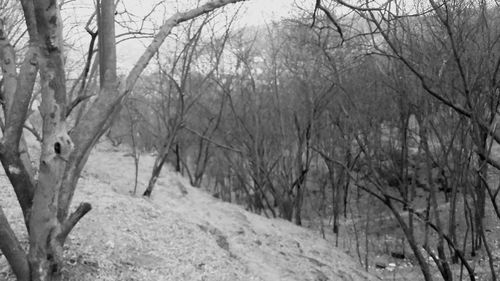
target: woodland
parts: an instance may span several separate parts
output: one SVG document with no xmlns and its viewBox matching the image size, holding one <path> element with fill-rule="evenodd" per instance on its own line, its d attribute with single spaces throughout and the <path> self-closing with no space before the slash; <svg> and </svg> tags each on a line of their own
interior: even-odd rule
<svg viewBox="0 0 500 281">
<path fill-rule="evenodd" d="M 154 198 L 163 171 L 171 170 L 187 180 L 188 184 L 223 202 L 231 203 L 271 220 L 286 221 L 314 231 L 324 240 L 349 254 L 364 269 L 387 280 L 498 280 L 500 261 L 500 209 L 497 197 L 500 191 L 500 129 L 496 118 L 500 100 L 500 2 L 483 0 L 395 0 L 379 1 L 335 0 L 295 1 L 289 16 L 253 25 L 239 24 L 249 0 L 161 1 L 145 4 L 147 13 L 136 14 L 127 1 L 111 1 L 1 0 L 0 5 L 1 128 L 0 159 L 9 184 L 0 188 L 13 190 L 22 214 L 26 237 L 18 237 L 0 204 L 0 250 L 18 281 L 63 280 L 66 243 L 75 226 L 91 212 L 93 202 L 71 203 L 93 148 L 104 140 L 133 160 L 134 166 L 127 172 L 136 178 L 126 186 L 128 195 L 136 200 Z M 135 41 L 140 51 L 135 61 L 126 67 L 117 55 L 117 47 Z M 153 158 L 146 184 L 140 180 L 141 161 Z M 71 20 L 67 13 L 80 9 L 88 11 L 88 17 Z"/>
</svg>

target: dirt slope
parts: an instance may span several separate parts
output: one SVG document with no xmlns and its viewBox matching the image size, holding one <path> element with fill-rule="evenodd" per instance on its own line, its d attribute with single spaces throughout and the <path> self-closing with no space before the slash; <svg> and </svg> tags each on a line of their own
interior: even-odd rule
<svg viewBox="0 0 500 281">
<path fill-rule="evenodd" d="M 67 263 L 65 276 L 67 280 L 141 280 L 270 280 L 324 281 L 329 280 L 378 280 L 362 270 L 351 258 L 335 249 L 315 233 L 282 220 L 271 220 L 245 211 L 240 207 L 218 201 L 207 194 L 190 186 L 185 179 L 171 172 L 165 172 L 160 179 L 151 199 L 130 196 L 129 192 L 133 187 L 133 159 L 125 156 L 126 152 L 114 151 L 108 147 L 102 147 L 91 155 L 75 196 L 74 206 L 83 200 L 92 203 L 93 209 L 72 232 L 66 248 Z M 0 204 L 15 226 L 17 232 L 25 239 L 20 212 L 15 204 L 15 198 L 3 174 L 0 178 Z M 153 159 L 147 156 L 141 158 L 140 190 L 146 185 Z M 0 280 L 13 280 L 4 258 L 0 255 Z"/>
</svg>

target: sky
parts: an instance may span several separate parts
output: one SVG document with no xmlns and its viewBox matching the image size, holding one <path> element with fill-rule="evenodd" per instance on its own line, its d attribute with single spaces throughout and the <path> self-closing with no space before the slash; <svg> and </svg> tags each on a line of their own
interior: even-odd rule
<svg viewBox="0 0 500 281">
<path fill-rule="evenodd" d="M 292 10 L 293 6 L 293 0 L 251 0 L 243 4 L 246 10 L 244 14 L 241 18 L 241 22 L 244 24 L 253 25 L 257 25 L 263 23 L 267 20 L 275 20 L 280 19 L 289 15 Z"/>
<path fill-rule="evenodd" d="M 134 26 L 139 30 L 141 19 L 146 15 L 151 13 L 150 20 L 143 25 L 143 31 L 150 32 L 161 25 L 162 21 L 177 10 L 185 10 L 196 5 L 197 0 L 122 0 L 117 8 L 118 20 L 121 15 L 132 14 L 132 17 L 126 17 L 122 16 L 121 19 L 130 23 L 139 22 Z M 233 11 L 240 7 L 238 19 L 235 24 L 236 27 L 240 27 L 256 25 L 262 25 L 272 21 L 276 21 L 291 15 L 294 8 L 294 0 L 248 0 L 240 4 L 231 4 L 227 6 L 227 11 Z M 85 30 L 85 24 L 94 10 L 93 5 L 93 1 L 85 0 L 75 0 L 69 2 L 63 6 L 62 15 L 69 24 L 65 24 L 65 33 L 72 38 L 74 51 L 81 53 L 82 58 L 87 50 L 90 37 Z M 146 39 L 141 41 L 135 40 L 130 40 L 119 44 L 117 48 L 118 63 L 119 71 L 124 72 L 131 68 L 142 53 L 150 39 Z M 117 25 L 116 33 L 119 34 L 127 31 Z M 160 3 L 153 12 L 150 12 L 156 3 Z M 200 0 L 203 4 L 209 0 Z"/>
</svg>

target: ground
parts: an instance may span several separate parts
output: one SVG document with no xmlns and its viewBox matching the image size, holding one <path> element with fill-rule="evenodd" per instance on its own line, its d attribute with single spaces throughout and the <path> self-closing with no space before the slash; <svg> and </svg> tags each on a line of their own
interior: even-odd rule
<svg viewBox="0 0 500 281">
<path fill-rule="evenodd" d="M 146 185 L 154 158 L 146 154 L 141 157 L 138 195 L 131 194 L 134 182 L 133 159 L 127 155 L 126 149 L 116 149 L 103 142 L 93 152 L 79 182 L 73 205 L 77 206 L 82 201 L 91 203 L 93 207 L 72 232 L 65 247 L 66 264 L 64 268 L 65 279 L 75 281 L 108 280 L 140 281 L 153 280 L 228 280 L 235 281 L 266 280 L 270 281 L 285 280 L 310 281 L 343 280 L 380 280 L 372 274 L 367 273 L 349 256 L 321 237 L 319 232 L 299 227 L 281 219 L 270 219 L 247 212 L 238 206 L 221 202 L 199 189 L 191 187 L 186 179 L 171 171 L 163 171 L 150 200 L 139 196 Z M 17 233 L 26 247 L 26 236 L 20 211 L 16 203 L 15 196 L 5 175 L 0 174 L 0 203 Z M 0 280 L 15 280 L 4 257 L 0 255 Z"/>
<path fill-rule="evenodd" d="M 368 262 L 369 271 L 385 280 L 400 281 L 409 281 L 424 280 L 422 273 L 399 225 L 388 208 L 371 196 L 363 194 L 358 203 L 356 199 L 356 190 L 353 190 L 349 204 L 347 218 L 341 218 L 340 234 L 338 240 L 339 247 L 348 253 L 361 264 Z M 464 206 L 461 193 L 457 202 L 457 218 L 456 223 L 459 249 L 463 250 L 465 258 L 473 269 L 477 281 L 493 280 L 489 263 L 489 259 L 484 246 L 472 257 L 470 249 L 470 242 L 467 243 L 467 249 L 462 249 L 465 235 L 470 240 L 470 234 L 463 214 Z M 486 205 L 486 213 L 483 222 L 485 229 L 485 234 L 493 259 L 494 268 L 498 277 L 500 266 L 500 229 L 499 220 L 494 211 L 492 204 L 488 201 Z M 444 194 L 438 193 L 440 215 L 443 225 L 448 228 L 450 204 L 445 202 Z M 454 264 L 449 260 L 454 280 L 469 280 L 466 269 L 460 263 Z M 430 265 L 431 274 L 435 280 L 443 280 L 437 267 L 430 257 L 423 253 Z M 422 246 L 425 235 L 423 223 L 417 223 L 415 229 L 415 236 Z M 497 187 L 500 181 L 500 172 L 490 169 L 489 181 L 492 186 Z M 434 231 L 429 231 L 431 237 L 430 241 L 438 241 Z M 426 202 L 420 202 L 416 209 L 425 208 Z M 449 248 L 445 245 L 446 256 L 451 257 Z M 500 146 L 494 153 L 496 157 L 500 157 Z M 406 218 L 408 213 L 402 210 L 401 215 Z M 396 256 L 404 253 L 405 259 Z M 435 249 L 435 245 L 430 242 L 431 248 Z"/>
</svg>

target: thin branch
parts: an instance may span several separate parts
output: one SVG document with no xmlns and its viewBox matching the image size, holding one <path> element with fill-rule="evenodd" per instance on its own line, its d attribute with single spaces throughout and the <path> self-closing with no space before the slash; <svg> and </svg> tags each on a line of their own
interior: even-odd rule
<svg viewBox="0 0 500 281">
<path fill-rule="evenodd" d="M 233 3 L 241 2 L 246 0 L 220 0 L 216 1 L 212 1 L 208 2 L 203 5 L 186 12 L 180 12 L 173 15 L 173 16 L 166 20 L 155 37 L 151 44 L 150 44 L 134 66 L 127 77 L 125 89 L 123 94 L 125 94 L 131 90 L 139 76 L 167 37 L 171 32 L 172 29 L 180 23 L 210 12 L 220 7 Z"/>
<path fill-rule="evenodd" d="M 209 142 L 217 146 L 218 147 L 228 150 L 238 153 L 242 154 L 242 151 L 235 148 L 224 145 L 217 142 L 201 134 L 195 130 L 185 126 L 184 129 Z"/>
<path fill-rule="evenodd" d="M 76 99 L 72 101 L 70 105 L 69 104 L 68 109 L 66 113 L 66 117 L 67 117 L 71 114 L 73 109 L 77 107 L 80 103 L 94 96 L 94 94 L 90 94 L 90 95 L 79 96 L 78 95 Z M 82 83 L 84 83 L 83 80 Z"/>
<path fill-rule="evenodd" d="M 27 130 L 34 135 L 38 142 L 39 140 L 40 144 L 42 142 L 42 138 L 40 134 L 36 129 L 25 124 L 23 128 Z"/>
<path fill-rule="evenodd" d="M 374 11 L 384 11 L 386 6 L 394 0 L 388 0 L 380 5 L 376 8 L 358 6 L 352 5 L 341 0 L 336 0 L 334 1 L 340 4 L 353 10 L 365 12 Z"/>
</svg>

